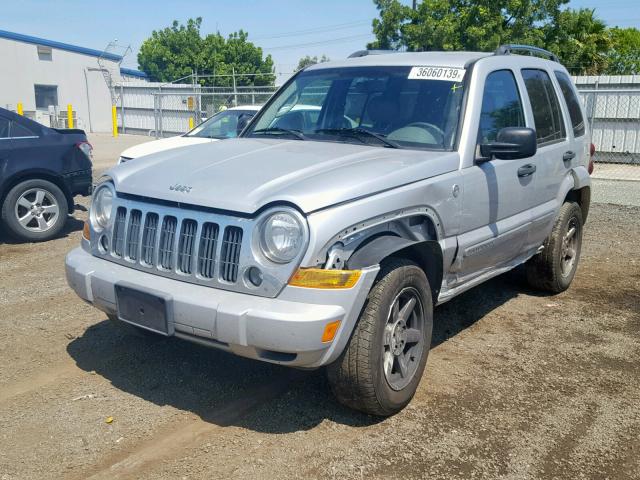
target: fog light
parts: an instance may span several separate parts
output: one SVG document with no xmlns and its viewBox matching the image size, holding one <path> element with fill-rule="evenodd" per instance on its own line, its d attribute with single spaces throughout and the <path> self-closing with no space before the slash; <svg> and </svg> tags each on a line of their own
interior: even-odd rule
<svg viewBox="0 0 640 480">
<path fill-rule="evenodd" d="M 259 268 L 255 267 L 250 267 L 247 271 L 247 275 L 246 273 L 247 278 L 251 284 L 257 287 L 261 285 L 263 281 L 263 274 Z"/>
<path fill-rule="evenodd" d="M 109 241 L 107 236 L 106 235 L 102 235 L 102 236 L 99 243 L 100 249 L 102 254 L 106 254 L 108 252 L 109 248 Z"/>
</svg>

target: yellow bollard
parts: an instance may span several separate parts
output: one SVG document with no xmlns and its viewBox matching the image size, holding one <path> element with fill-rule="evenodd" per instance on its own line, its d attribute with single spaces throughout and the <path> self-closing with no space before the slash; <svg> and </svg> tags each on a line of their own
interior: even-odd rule
<svg viewBox="0 0 640 480">
<path fill-rule="evenodd" d="M 68 127 L 69 129 L 73 129 L 74 127 L 73 113 L 73 109 L 71 104 L 68 104 L 67 107 Z"/>
<path fill-rule="evenodd" d="M 23 110 L 23 105 L 20 101 L 17 105 L 17 113 L 20 115 L 24 115 Z"/>
<path fill-rule="evenodd" d="M 117 113 L 117 110 L 115 105 L 113 105 L 112 108 L 112 122 L 113 138 L 118 137 Z"/>
<path fill-rule="evenodd" d="M 194 121 L 193 117 L 189 117 L 189 130 L 192 130 L 194 127 Z"/>
</svg>

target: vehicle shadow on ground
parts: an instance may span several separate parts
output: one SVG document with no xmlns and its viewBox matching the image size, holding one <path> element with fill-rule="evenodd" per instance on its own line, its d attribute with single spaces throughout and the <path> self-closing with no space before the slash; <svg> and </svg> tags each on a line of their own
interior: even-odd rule
<svg viewBox="0 0 640 480">
<path fill-rule="evenodd" d="M 69 216 L 64 226 L 60 232 L 54 237 L 48 241 L 67 237 L 71 234 L 75 232 L 83 230 L 84 221 L 79 220 L 72 216 Z M 0 245 L 6 244 L 9 245 L 16 245 L 23 244 L 28 242 L 17 240 L 12 237 L 0 227 Z M 41 243 L 47 243 L 45 241 Z"/>
<path fill-rule="evenodd" d="M 234 425 L 267 433 L 284 433 L 310 429 L 327 419 L 350 426 L 367 426 L 383 420 L 356 412 L 339 405 L 331 395 L 323 370 L 302 371 L 241 358 L 224 352 L 179 340 L 159 337 L 143 338 L 128 333 L 125 328 L 107 319 L 88 328 L 82 336 L 75 339 L 68 345 L 68 352 L 82 370 L 95 372 L 110 381 L 114 387 L 158 405 L 170 405 L 178 409 L 194 413 L 205 421 L 223 426 Z M 475 323 L 488 313 L 524 291 L 518 273 L 508 273 L 465 293 L 436 310 L 432 349 Z"/>
</svg>

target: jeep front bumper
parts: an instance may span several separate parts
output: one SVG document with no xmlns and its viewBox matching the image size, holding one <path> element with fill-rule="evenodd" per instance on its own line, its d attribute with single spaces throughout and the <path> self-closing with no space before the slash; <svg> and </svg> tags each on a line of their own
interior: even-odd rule
<svg viewBox="0 0 640 480">
<path fill-rule="evenodd" d="M 286 286 L 277 298 L 267 298 L 216 289 L 175 280 L 140 271 L 95 257 L 79 246 L 66 256 L 66 274 L 68 283 L 81 298 L 110 315 L 117 315 L 115 284 L 125 284 L 132 289 L 138 286 L 146 292 L 154 292 L 170 300 L 172 307 L 171 329 L 176 336 L 226 350 L 244 357 L 303 368 L 315 368 L 333 362 L 345 347 L 379 269 L 378 266 L 364 269 L 356 285 L 349 289 L 324 290 Z M 322 335 L 327 324 L 337 320 L 341 321 L 339 329 L 332 342 L 322 343 Z"/>
</svg>

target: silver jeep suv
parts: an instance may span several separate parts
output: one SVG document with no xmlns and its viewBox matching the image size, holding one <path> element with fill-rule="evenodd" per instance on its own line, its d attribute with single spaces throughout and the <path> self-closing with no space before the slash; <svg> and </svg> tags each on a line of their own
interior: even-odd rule
<svg viewBox="0 0 640 480">
<path fill-rule="evenodd" d="M 390 415 L 402 409 L 411 399 L 423 374 L 431 341 L 434 307 L 486 280 L 524 263 L 530 284 L 553 293 L 568 289 L 576 271 L 590 199 L 590 147 L 585 117 L 567 71 L 550 52 L 522 46 L 504 46 L 494 53 L 451 52 L 395 53 L 359 52 L 346 60 L 310 66 L 292 77 L 270 100 L 237 139 L 164 151 L 111 169 L 97 186 L 81 246 L 67 254 L 67 281 L 79 296 L 103 311 L 118 324 L 201 343 L 250 358 L 300 368 L 326 367 L 330 384 L 340 402 L 373 415 Z"/>
</svg>

